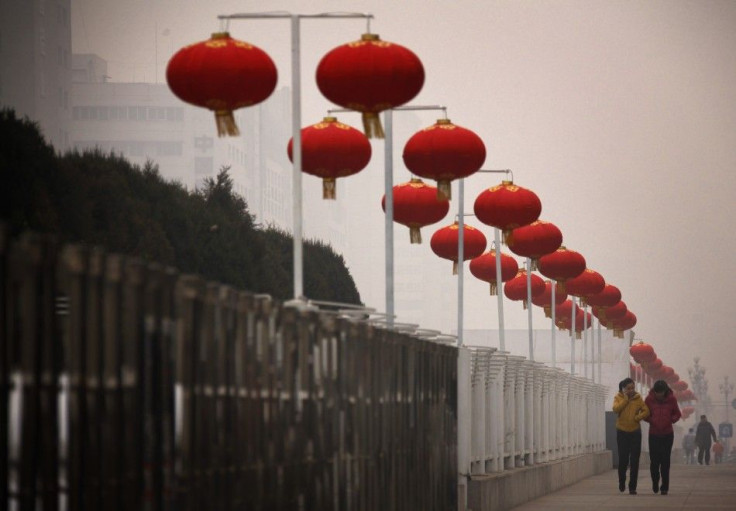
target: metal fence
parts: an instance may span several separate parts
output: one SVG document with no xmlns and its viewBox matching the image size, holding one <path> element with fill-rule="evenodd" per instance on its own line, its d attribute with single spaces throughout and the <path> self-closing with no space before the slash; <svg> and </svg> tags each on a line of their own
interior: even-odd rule
<svg viewBox="0 0 736 511">
<path fill-rule="evenodd" d="M 605 450 L 605 411 L 607 407 L 607 388 L 586 378 L 573 376 L 565 371 L 488 347 L 464 347 L 459 350 L 458 368 L 459 394 L 459 484 L 461 493 L 468 478 L 558 460 L 573 456 Z"/>
<path fill-rule="evenodd" d="M 0 231 L 0 501 L 1 508 L 56 510 L 170 510 L 300 509 L 311 510 L 448 510 L 457 505 L 457 349 L 332 314 L 283 306 L 276 301 L 137 260 L 80 246 L 59 247 L 47 238 L 31 236 L 12 242 Z"/>
</svg>

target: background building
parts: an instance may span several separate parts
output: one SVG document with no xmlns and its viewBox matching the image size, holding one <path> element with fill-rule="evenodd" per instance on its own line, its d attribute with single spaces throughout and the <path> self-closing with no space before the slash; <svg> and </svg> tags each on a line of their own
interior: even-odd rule
<svg viewBox="0 0 736 511">
<path fill-rule="evenodd" d="M 19 117 L 26 117 L 37 122 L 46 138 L 57 150 L 62 151 L 69 147 L 68 126 L 70 114 L 71 62 L 71 39 L 70 0 L 57 0 L 53 1 L 3 0 L 0 4 L 0 106 L 13 108 Z"/>
</svg>

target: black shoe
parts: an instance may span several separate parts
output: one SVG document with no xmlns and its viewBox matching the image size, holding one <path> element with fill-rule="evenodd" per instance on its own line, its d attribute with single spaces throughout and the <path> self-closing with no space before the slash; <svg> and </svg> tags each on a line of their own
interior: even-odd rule
<svg viewBox="0 0 736 511">
<path fill-rule="evenodd" d="M 653 481 L 652 485 L 652 489 L 655 494 L 659 492 L 659 482 L 657 481 Z"/>
<path fill-rule="evenodd" d="M 667 495 L 668 493 L 668 491 L 666 490 L 662 490 L 661 493 L 661 495 Z"/>
<path fill-rule="evenodd" d="M 629 494 L 633 495 L 637 495 L 637 491 L 635 490 L 630 489 L 629 492 Z"/>
<path fill-rule="evenodd" d="M 625 481 L 621 482 L 619 482 L 619 488 L 620 492 L 624 492 L 625 488 Z"/>
</svg>

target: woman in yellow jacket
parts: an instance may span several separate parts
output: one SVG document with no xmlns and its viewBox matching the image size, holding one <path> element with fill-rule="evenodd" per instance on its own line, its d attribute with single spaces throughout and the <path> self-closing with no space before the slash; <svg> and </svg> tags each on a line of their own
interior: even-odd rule
<svg viewBox="0 0 736 511">
<path fill-rule="evenodd" d="M 619 391 L 614 398 L 613 410 L 618 416 L 616 423 L 617 432 L 619 491 L 624 492 L 626 485 L 626 471 L 630 464 L 629 494 L 636 495 L 639 461 L 641 450 L 641 442 L 642 436 L 640 426 L 640 421 L 648 417 L 650 412 L 644 401 L 636 391 L 634 381 L 630 378 L 626 378 L 619 383 Z"/>
</svg>

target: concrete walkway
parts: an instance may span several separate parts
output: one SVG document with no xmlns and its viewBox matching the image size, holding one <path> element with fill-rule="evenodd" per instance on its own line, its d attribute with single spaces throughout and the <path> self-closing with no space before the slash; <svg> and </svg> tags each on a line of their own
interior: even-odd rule
<svg viewBox="0 0 736 511">
<path fill-rule="evenodd" d="M 617 509 L 659 511 L 669 511 L 684 510 L 692 511 L 723 510 L 736 510 L 736 464 L 702 466 L 677 464 L 672 466 L 671 470 L 669 495 L 663 496 L 652 492 L 648 466 L 640 470 L 637 491 L 638 495 L 629 495 L 627 490 L 624 494 L 618 491 L 618 478 L 615 470 L 591 477 L 553 493 L 514 508 L 513 511 L 567 511 L 571 510 L 602 511 Z"/>
</svg>

